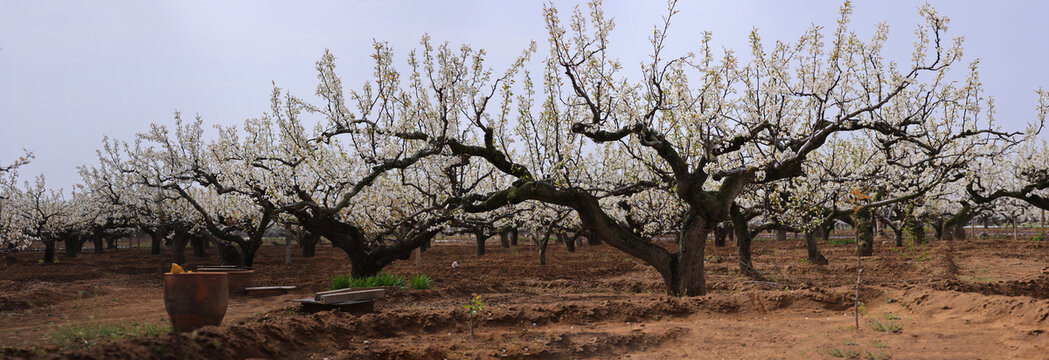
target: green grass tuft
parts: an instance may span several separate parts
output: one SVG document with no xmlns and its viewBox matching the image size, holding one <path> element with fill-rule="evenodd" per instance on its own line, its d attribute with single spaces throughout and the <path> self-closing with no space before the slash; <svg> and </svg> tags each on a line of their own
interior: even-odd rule
<svg viewBox="0 0 1049 360">
<path fill-rule="evenodd" d="M 421 273 L 419 274 L 414 274 L 409 277 L 408 284 L 408 288 L 415 290 L 421 290 L 430 288 L 432 279 L 426 275 Z"/>
<path fill-rule="evenodd" d="M 171 331 L 170 327 L 147 323 L 133 323 L 108 324 L 92 323 L 86 324 L 62 326 L 50 332 L 50 343 L 63 348 L 87 348 L 106 340 L 115 340 L 132 337 L 150 336 L 167 333 Z"/>
<path fill-rule="evenodd" d="M 379 274 L 360 278 L 355 278 L 350 275 L 337 275 L 331 279 L 330 290 L 334 290 L 348 288 L 387 287 L 403 287 L 405 283 L 405 279 L 403 276 L 385 272 Z"/>
<path fill-rule="evenodd" d="M 848 245 L 857 243 L 855 238 L 843 238 L 841 239 L 831 239 L 829 242 L 830 245 Z"/>
<path fill-rule="evenodd" d="M 849 359 L 854 358 L 858 358 L 860 355 L 859 351 L 854 349 L 846 349 L 832 348 L 828 350 L 828 355 L 829 355 L 835 358 L 847 358 Z"/>
<path fill-rule="evenodd" d="M 868 326 L 874 330 L 879 332 L 883 332 L 898 333 L 902 331 L 902 325 L 901 325 L 895 321 L 890 320 L 883 323 L 877 320 L 868 320 Z"/>
</svg>

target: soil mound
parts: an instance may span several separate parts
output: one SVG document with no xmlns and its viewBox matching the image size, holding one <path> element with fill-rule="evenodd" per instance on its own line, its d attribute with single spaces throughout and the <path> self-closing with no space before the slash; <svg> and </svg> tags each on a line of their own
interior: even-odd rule
<svg viewBox="0 0 1049 360">
<path fill-rule="evenodd" d="M 1040 299 L 1049 299 L 1049 275 L 1043 275 L 1033 279 L 1009 281 L 999 281 L 991 283 L 958 281 L 959 280 L 947 281 L 942 283 L 934 288 L 942 290 L 949 290 L 963 292 L 973 292 L 988 295 L 1021 296 L 1025 296 Z"/>
<path fill-rule="evenodd" d="M 69 284 L 58 284 L 50 282 L 41 282 L 19 283 L 7 280 L 0 280 L 0 311 L 12 311 L 32 309 L 54 304 L 71 299 L 106 294 L 110 291 L 103 287 L 77 283 Z"/>
<path fill-rule="evenodd" d="M 1021 324 L 1044 326 L 1049 318 L 1049 300 L 1020 296 L 987 295 L 971 292 L 943 291 L 933 291 L 917 289 L 913 289 L 905 292 L 900 302 L 911 310 L 917 313 L 935 317 L 948 317 L 961 318 L 974 323 L 982 323 L 999 321 L 1014 325 Z"/>
</svg>

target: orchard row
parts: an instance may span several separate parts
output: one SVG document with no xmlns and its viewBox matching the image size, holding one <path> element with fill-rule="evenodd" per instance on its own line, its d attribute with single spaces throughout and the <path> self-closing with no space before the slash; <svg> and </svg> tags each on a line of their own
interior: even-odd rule
<svg viewBox="0 0 1049 360">
<path fill-rule="evenodd" d="M 16 251 L 38 241 L 45 246 L 44 262 L 54 262 L 56 241 L 76 250 L 89 238 L 97 244 L 143 230 L 157 242 L 170 241 L 180 263 L 187 243 L 214 242 L 234 260 L 250 266 L 266 232 L 280 227 L 300 231 L 307 245 L 324 236 L 347 254 L 355 276 L 371 275 L 418 248 L 426 248 L 438 233 L 476 235 L 483 255 L 483 238 L 527 232 L 543 250 L 552 237 L 573 243 L 578 237 L 604 242 L 651 265 L 662 275 L 669 294 L 704 295 L 704 247 L 710 235 L 735 235 L 742 274 L 759 277 L 750 262 L 750 240 L 759 232 L 773 230 L 805 233 L 811 263 L 826 264 L 815 240 L 841 222 L 856 227 L 858 256 L 871 255 L 874 222 L 885 224 L 896 233 L 896 243 L 925 241 L 925 228 L 934 227 L 941 238 L 952 239 L 977 216 L 996 222 L 1030 222 L 1036 208 L 1049 209 L 1049 149 L 1038 137 L 1049 109 L 1049 93 L 1040 90 L 1036 113 L 1027 129 L 1002 129 L 995 123 L 993 100 L 983 92 L 976 60 L 964 60 L 961 40 L 948 38 L 948 19 L 925 5 L 910 58 L 886 59 L 882 52 L 889 28 L 879 25 L 870 39 L 861 39 L 848 27 L 852 4 L 846 3 L 833 30 L 815 26 L 792 42 L 767 44 L 753 31 L 748 49 L 717 51 L 705 33 L 696 52 L 668 55 L 663 48 L 676 13 L 672 2 L 664 22 L 653 27 L 650 56 L 631 78 L 609 50 L 613 23 L 597 3 L 575 10 L 565 23 L 556 8 L 545 8 L 548 46 L 531 45 L 505 69 L 492 69 L 483 50 L 434 43 L 426 36 L 402 63 L 386 43 L 373 44 L 374 78 L 349 91 L 335 72 L 335 57 L 326 51 L 316 64 L 319 83 L 314 97 L 300 97 L 274 87 L 269 110 L 239 126 L 209 126 L 200 116 L 189 121 L 176 112 L 173 123 L 155 124 L 132 139 L 103 139 L 96 163 L 81 167 L 82 182 L 68 194 L 47 188 L 43 177 L 18 184 L 16 168 L 32 155 L 2 169 L 0 196 L 0 238 L 6 251 Z M 673 244 L 652 241 L 672 234 Z"/>
</svg>

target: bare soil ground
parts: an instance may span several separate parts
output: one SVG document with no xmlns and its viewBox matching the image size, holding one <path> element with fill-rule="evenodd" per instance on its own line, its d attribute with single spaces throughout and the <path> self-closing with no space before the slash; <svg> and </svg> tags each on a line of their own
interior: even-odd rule
<svg viewBox="0 0 1049 360">
<path fill-rule="evenodd" d="M 805 250 L 800 240 L 754 242 L 755 263 L 769 281 L 756 281 L 738 276 L 734 247 L 707 248 L 708 296 L 689 298 L 666 296 L 657 272 L 609 246 L 581 246 L 572 254 L 552 243 L 547 266 L 538 265 L 536 248 L 526 245 L 503 249 L 492 239 L 486 256 L 476 258 L 472 242 L 436 245 L 417 260 L 399 261 L 386 270 L 400 274 L 425 273 L 435 280 L 430 290 L 390 290 L 375 313 L 359 316 L 330 312 L 302 314 L 287 300 L 325 289 L 331 275 L 349 273 L 349 262 L 341 250 L 319 246 L 316 258 L 293 257 L 293 265 L 284 266 L 284 248 L 269 245 L 259 252 L 256 285 L 297 285 L 301 291 L 275 298 L 233 297 L 223 325 L 181 335 L 178 348 L 172 334 L 108 341 L 87 349 L 63 349 L 48 343 L 51 330 L 71 324 L 129 322 L 167 324 L 160 279 L 169 266 L 169 254 L 150 255 L 147 249 L 124 249 L 99 255 L 88 253 L 50 265 L 36 264 L 37 253 L 21 253 L 17 262 L 0 268 L 0 358 L 77 359 L 109 358 L 154 359 L 195 358 L 396 359 L 547 359 L 582 358 L 699 359 L 843 358 L 880 359 L 1032 359 L 1049 357 L 1049 276 L 1040 271 L 1049 265 L 1049 242 L 985 239 L 935 243 L 910 249 L 893 249 L 890 241 L 876 243 L 875 256 L 863 259 L 864 281 L 859 329 L 854 326 L 853 298 L 857 267 L 852 245 L 820 245 L 831 264 L 817 267 L 804 262 Z M 486 308 L 477 318 L 476 337 L 470 340 L 464 303 L 475 293 L 482 296 Z M 191 265 L 217 263 L 214 253 L 208 258 L 190 258 Z"/>
</svg>

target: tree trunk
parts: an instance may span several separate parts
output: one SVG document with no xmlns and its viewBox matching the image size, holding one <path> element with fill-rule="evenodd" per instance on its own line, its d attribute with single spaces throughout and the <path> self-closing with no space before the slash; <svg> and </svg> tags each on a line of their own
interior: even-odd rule
<svg viewBox="0 0 1049 360">
<path fill-rule="evenodd" d="M 726 247 L 726 239 L 728 235 L 728 231 L 726 227 L 722 225 L 719 225 L 714 228 L 714 247 Z"/>
<path fill-rule="evenodd" d="M 72 247 L 71 240 L 67 238 L 63 238 L 61 241 L 63 245 L 62 252 L 63 250 L 63 258 L 71 258 L 75 257 L 76 253 L 73 251 Z"/>
<path fill-rule="evenodd" d="M 382 267 L 375 265 L 366 254 L 362 254 L 355 256 L 351 256 L 351 277 L 360 278 L 371 276 L 378 274 Z"/>
<path fill-rule="evenodd" d="M 160 254 L 163 242 L 163 238 L 167 235 L 160 231 L 155 232 L 150 232 L 149 234 L 151 238 L 151 254 Z"/>
<path fill-rule="evenodd" d="M 509 231 L 507 230 L 503 230 L 498 232 L 501 247 L 505 249 L 506 249 L 510 248 L 509 235 Z"/>
<path fill-rule="evenodd" d="M 900 226 L 896 226 L 892 221 L 886 218 L 882 218 L 882 223 L 891 230 L 894 236 L 894 247 L 900 247 L 904 246 L 904 228 L 906 225 L 906 220 L 901 222 Z"/>
<path fill-rule="evenodd" d="M 194 257 L 206 257 L 206 244 L 208 241 L 206 237 L 202 235 L 191 235 L 190 240 L 191 245 L 193 252 Z"/>
<path fill-rule="evenodd" d="M 1045 236 L 1046 220 L 1045 209 L 1041 209 L 1041 222 L 1040 235 L 1044 241 Z"/>
<path fill-rule="evenodd" d="M 941 226 L 941 239 L 947 241 L 953 241 L 954 239 L 953 230 L 953 226 L 948 222 L 944 222 Z"/>
<path fill-rule="evenodd" d="M 807 253 L 807 258 L 810 263 L 817 265 L 826 265 L 830 262 L 819 252 L 817 245 L 817 235 L 812 232 L 805 232 L 804 235 L 806 241 Z"/>
<path fill-rule="evenodd" d="M 115 250 L 117 249 L 117 238 L 115 237 L 106 237 L 105 239 L 107 244 L 106 248 L 110 249 Z"/>
<path fill-rule="evenodd" d="M 1010 220 L 1013 230 L 1013 241 L 1018 240 L 1018 233 L 1017 222 L 1015 217 L 1011 217 Z"/>
<path fill-rule="evenodd" d="M 786 241 L 787 237 L 787 234 L 785 230 L 775 230 L 775 240 L 779 242 Z"/>
<path fill-rule="evenodd" d="M 366 239 L 360 231 L 352 227 L 337 228 L 344 225 L 325 219 L 312 219 L 304 217 L 299 217 L 300 221 L 311 224 L 306 226 L 311 231 L 329 240 L 337 247 L 343 250 L 350 259 L 352 277 L 363 277 L 375 275 L 387 265 L 396 260 L 407 260 L 411 258 L 411 253 L 425 243 L 432 240 L 439 231 L 435 230 L 419 233 L 408 239 L 402 239 L 394 243 L 387 243 L 375 248 L 366 248 Z"/>
<path fill-rule="evenodd" d="M 43 242 L 45 246 L 44 258 L 43 259 L 44 263 L 51 264 L 55 263 L 56 257 L 56 241 L 53 239 L 47 240 L 49 239 L 45 239 L 41 242 Z"/>
<path fill-rule="evenodd" d="M 733 205 L 731 211 L 732 227 L 735 234 L 739 268 L 742 275 L 756 279 L 764 279 L 753 265 L 751 249 L 752 238 L 747 224 L 747 220 L 742 214 L 740 210 L 737 206 Z"/>
<path fill-rule="evenodd" d="M 285 236 L 285 242 L 284 246 L 285 250 L 285 265 L 290 265 L 291 263 L 291 240 L 290 235 L 286 235 L 288 236 Z"/>
<path fill-rule="evenodd" d="M 254 267 L 254 261 L 255 255 L 259 247 L 259 242 L 253 242 L 247 246 L 242 246 L 242 254 L 241 261 L 240 265 L 250 268 Z"/>
<path fill-rule="evenodd" d="M 542 241 L 538 246 L 539 258 L 539 263 L 541 266 L 545 266 L 547 264 L 546 253 L 549 238 L 549 234 L 546 240 Z"/>
<path fill-rule="evenodd" d="M 703 219 L 694 211 L 690 211 L 681 229 L 693 237 L 682 240 L 678 250 L 672 253 L 662 246 L 646 241 L 603 211 L 597 198 L 577 192 L 579 204 L 571 204 L 578 215 L 581 225 L 602 241 L 639 259 L 654 267 L 663 279 L 668 294 L 680 296 L 685 295 L 699 295 L 705 293 L 702 270 L 703 250 L 708 229 L 704 227 Z M 720 205 L 713 201 L 708 201 L 713 206 Z M 680 261 L 682 253 L 685 257 L 684 261 Z M 691 271 L 681 271 L 686 268 Z"/>
<path fill-rule="evenodd" d="M 100 254 L 104 253 L 104 250 L 105 246 L 103 237 L 99 235 L 93 235 L 92 239 L 93 241 L 94 247 L 94 251 L 92 251 L 96 254 Z"/>
<path fill-rule="evenodd" d="M 189 240 L 189 235 L 186 231 L 180 230 L 176 230 L 173 235 L 171 243 L 172 257 L 172 262 L 183 266 L 186 262 L 185 257 L 185 250 L 187 243 Z"/>
<path fill-rule="evenodd" d="M 964 225 L 968 223 L 974 215 L 970 205 L 966 202 L 962 202 L 962 208 L 956 213 L 944 222 L 943 227 L 943 234 L 944 240 L 949 240 L 959 239 L 964 240 L 966 236 L 965 232 Z"/>
<path fill-rule="evenodd" d="M 956 240 L 967 240 L 967 234 L 965 228 L 969 221 L 969 219 L 964 219 L 957 222 L 954 227 L 953 234 Z"/>
<path fill-rule="evenodd" d="M 420 253 L 423 253 L 427 251 L 431 246 L 432 239 L 430 239 L 420 244 L 419 249 Z"/>
<path fill-rule="evenodd" d="M 601 245 L 602 241 L 593 231 L 589 231 L 586 237 L 588 246 L 594 246 Z"/>
<path fill-rule="evenodd" d="M 927 243 L 928 240 L 925 231 L 924 224 L 916 218 L 912 216 L 909 216 L 904 219 L 904 230 L 915 245 Z"/>
<path fill-rule="evenodd" d="M 70 236 L 64 236 L 65 250 L 64 257 L 71 258 L 76 258 L 77 253 L 81 252 L 82 247 L 85 241 L 85 238 L 75 235 Z"/>
<path fill-rule="evenodd" d="M 882 222 L 879 218 L 874 218 L 873 221 L 875 228 L 875 234 L 880 237 L 887 237 L 884 233 L 884 229 L 882 226 Z"/>
<path fill-rule="evenodd" d="M 342 249 L 349 258 L 351 263 L 351 275 L 356 277 L 369 276 L 378 273 L 382 268 L 396 260 L 409 260 L 413 251 L 432 240 L 441 230 L 432 229 L 421 232 L 413 231 L 407 234 L 408 238 L 400 237 L 395 241 L 384 241 L 378 245 L 375 240 L 384 240 L 380 238 L 370 238 L 359 228 L 351 224 L 344 223 L 328 216 L 315 216 L 306 212 L 299 212 L 294 214 L 304 229 L 325 238 L 338 248 Z M 429 228 L 434 227 L 429 225 L 416 225 L 422 227 Z"/>
<path fill-rule="evenodd" d="M 487 238 L 487 234 L 482 230 L 478 230 L 473 232 L 476 240 L 476 256 L 480 257 L 485 255 L 485 243 Z"/>
<path fill-rule="evenodd" d="M 705 289 L 704 264 L 705 258 L 704 254 L 707 237 L 711 230 L 706 221 L 698 216 L 685 220 L 680 238 L 680 243 L 676 258 L 678 266 L 671 266 L 672 289 L 674 293 L 686 296 L 700 296 L 705 295 Z M 677 282 L 673 281 L 676 277 Z"/>
<path fill-rule="evenodd" d="M 575 244 L 576 238 L 574 237 L 570 238 L 570 239 L 566 237 L 564 233 L 558 233 L 557 235 L 558 239 L 564 243 L 568 252 L 573 253 L 575 252 Z"/>
<path fill-rule="evenodd" d="M 300 230 L 300 239 L 299 243 L 302 250 L 302 256 L 306 258 L 311 258 L 315 256 L 315 252 L 316 246 L 320 239 L 320 235 L 310 232 L 304 230 Z"/>
<path fill-rule="evenodd" d="M 932 223 L 932 225 L 934 230 L 934 234 L 935 238 L 939 241 L 944 240 L 943 227 L 943 222 L 942 220 L 938 220 Z"/>
<path fill-rule="evenodd" d="M 519 237 L 519 229 L 516 227 L 512 227 L 510 230 L 510 244 L 514 246 L 518 245 Z"/>
<path fill-rule="evenodd" d="M 873 253 L 873 246 L 874 230 L 871 221 L 871 211 L 868 209 L 860 209 L 853 214 L 856 230 L 856 247 L 858 256 L 871 256 Z"/>
<path fill-rule="evenodd" d="M 215 240 L 214 244 L 219 251 L 220 259 L 220 263 L 223 265 L 240 265 L 242 262 L 242 258 L 240 253 L 237 249 L 236 246 Z"/>
</svg>

